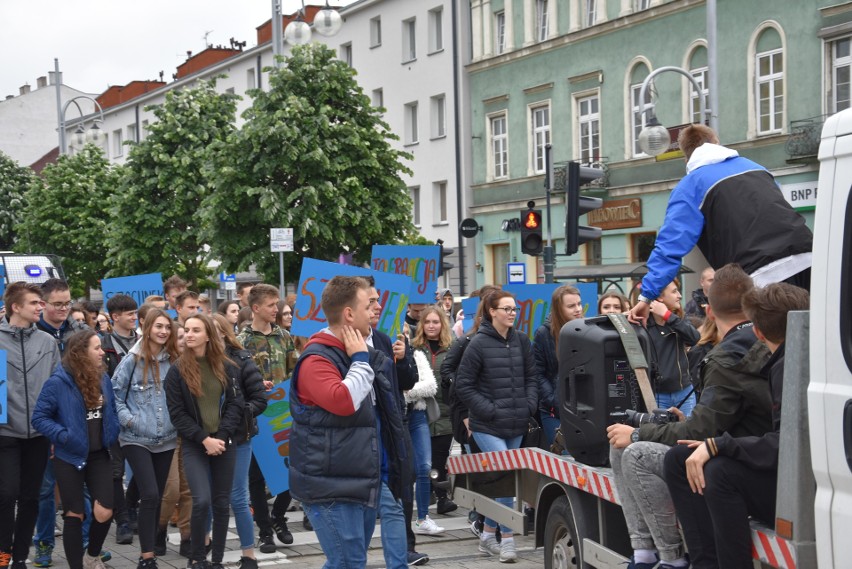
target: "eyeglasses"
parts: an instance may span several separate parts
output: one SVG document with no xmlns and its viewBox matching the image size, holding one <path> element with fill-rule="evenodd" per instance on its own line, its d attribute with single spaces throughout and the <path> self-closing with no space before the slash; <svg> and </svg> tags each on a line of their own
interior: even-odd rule
<svg viewBox="0 0 852 569">
<path fill-rule="evenodd" d="M 55 302 L 45 303 L 51 306 L 56 310 L 68 310 L 72 306 L 72 302 L 68 301 L 70 302 Z"/>
<path fill-rule="evenodd" d="M 505 312 L 507 314 L 517 313 L 519 308 L 515 307 L 510 307 L 506 306 L 504 307 L 497 307 L 497 310 L 501 310 Z"/>
</svg>

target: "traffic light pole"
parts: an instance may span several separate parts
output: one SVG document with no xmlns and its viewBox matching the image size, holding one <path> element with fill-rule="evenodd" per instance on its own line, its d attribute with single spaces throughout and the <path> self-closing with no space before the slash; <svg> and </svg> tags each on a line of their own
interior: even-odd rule
<svg viewBox="0 0 852 569">
<path fill-rule="evenodd" d="M 553 177 L 552 146 L 548 143 L 545 147 L 545 162 L 546 168 L 545 181 L 546 203 L 546 244 L 543 249 L 545 283 L 550 284 L 554 282 L 554 272 L 555 258 L 552 237 L 551 204 L 551 189 Z"/>
</svg>

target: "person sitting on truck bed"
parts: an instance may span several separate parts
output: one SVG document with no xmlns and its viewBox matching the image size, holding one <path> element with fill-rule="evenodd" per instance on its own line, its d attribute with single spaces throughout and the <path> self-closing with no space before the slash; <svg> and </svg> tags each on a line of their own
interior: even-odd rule
<svg viewBox="0 0 852 569">
<path fill-rule="evenodd" d="M 614 424 L 606 429 L 612 448 L 610 458 L 634 553 L 629 569 L 649 569 L 656 566 L 656 554 L 661 558 L 660 568 L 685 567 L 688 563 L 677 526 L 674 507 L 663 477 L 663 464 L 666 452 L 681 439 L 699 440 L 729 432 L 734 436 L 763 435 L 771 429 L 771 399 L 767 382 L 761 371 L 769 358 L 769 350 L 757 340 L 750 323 L 742 310 L 742 297 L 753 288 L 753 281 L 738 265 L 729 264 L 719 270 L 710 289 L 708 317 L 715 320 L 723 340 L 707 355 L 701 378 L 703 387 L 699 401 L 689 418 L 665 424 L 645 423 L 635 430 L 631 425 Z"/>
<path fill-rule="evenodd" d="M 695 569 L 732 569 L 752 567 L 752 542 L 749 523 L 749 515 L 772 524 L 775 518 L 776 492 L 785 344 L 788 311 L 808 309 L 809 296 L 806 290 L 784 283 L 779 283 L 750 291 L 743 299 L 743 310 L 754 323 L 754 333 L 773 354 L 762 370 L 768 377 L 772 395 L 773 430 L 761 436 L 734 437 L 728 432 L 705 440 L 685 441 L 667 452 L 665 460 L 665 476 Z"/>
</svg>

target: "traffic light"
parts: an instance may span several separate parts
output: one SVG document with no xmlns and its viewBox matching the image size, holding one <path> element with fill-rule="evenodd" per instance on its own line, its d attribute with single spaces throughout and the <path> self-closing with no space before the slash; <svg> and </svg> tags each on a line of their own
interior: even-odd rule
<svg viewBox="0 0 852 569">
<path fill-rule="evenodd" d="M 566 247 L 565 251 L 566 255 L 576 254 L 581 244 L 601 237 L 601 228 L 579 225 L 579 217 L 588 212 L 602 207 L 603 203 L 600 198 L 580 196 L 580 187 L 585 185 L 603 176 L 603 170 L 589 167 L 581 167 L 580 164 L 572 161 L 568 163 L 566 181 L 566 216 L 565 227 Z"/>
<path fill-rule="evenodd" d="M 530 255 L 538 255 L 542 253 L 543 248 L 542 225 L 542 211 L 531 208 L 521 211 L 521 237 L 522 253 Z"/>
<path fill-rule="evenodd" d="M 440 260 L 439 265 L 438 276 L 442 275 L 447 271 L 454 268 L 456 266 L 454 264 L 447 261 L 447 258 L 451 256 L 454 252 L 454 248 L 444 247 L 443 240 L 439 239 L 436 242 L 440 249 L 440 253 L 439 258 Z"/>
</svg>

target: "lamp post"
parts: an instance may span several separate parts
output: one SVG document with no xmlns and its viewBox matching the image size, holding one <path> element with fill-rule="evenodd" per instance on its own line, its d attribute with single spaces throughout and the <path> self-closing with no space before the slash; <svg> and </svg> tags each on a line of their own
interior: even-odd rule
<svg viewBox="0 0 852 569">
<path fill-rule="evenodd" d="M 291 21 L 282 31 L 282 0 L 272 0 L 272 33 L 274 65 L 279 66 L 279 56 L 283 56 L 283 46 L 285 41 L 293 45 L 301 45 L 310 42 L 312 34 L 310 25 L 304 21 L 305 13 L 305 5 L 304 0 L 295 20 Z M 343 21 L 338 11 L 330 7 L 328 0 L 326 0 L 325 7 L 319 11 L 314 20 L 313 30 L 324 36 L 334 36 L 342 26 Z"/>
<path fill-rule="evenodd" d="M 658 122 L 655 112 L 655 103 L 650 102 L 643 105 L 642 112 L 647 118 L 647 124 L 640 133 L 638 139 L 638 143 L 642 151 L 651 156 L 656 156 L 666 151 L 672 141 L 667 129 Z M 709 110 L 712 114 L 712 109 L 708 110 L 705 101 L 705 96 L 702 92 L 701 86 L 690 73 L 680 68 L 671 66 L 665 66 L 655 70 L 643 81 L 640 91 L 640 101 L 645 101 L 648 88 L 654 77 L 664 72 L 676 72 L 686 77 L 692 84 L 699 96 L 700 116 L 705 117 Z"/>
<path fill-rule="evenodd" d="M 79 95 L 67 101 L 63 107 L 62 100 L 62 77 L 59 67 L 58 58 L 55 58 L 55 78 L 58 120 L 59 151 L 61 155 L 67 154 L 66 128 L 66 112 L 73 103 L 82 118 L 74 133 L 77 143 L 81 145 L 87 142 L 99 143 L 103 137 L 99 124 L 104 122 L 104 115 L 100 104 L 93 98 L 86 95 Z M 77 101 L 86 100 L 92 102 L 98 115 L 93 120 L 92 127 L 87 131 L 85 127 L 85 119 L 86 115 Z"/>
</svg>

